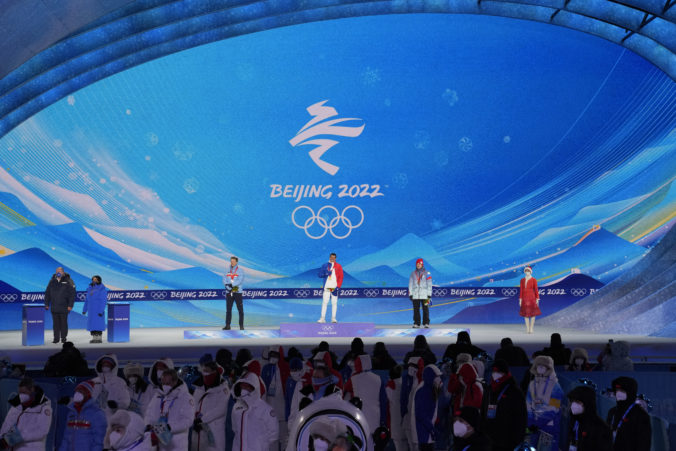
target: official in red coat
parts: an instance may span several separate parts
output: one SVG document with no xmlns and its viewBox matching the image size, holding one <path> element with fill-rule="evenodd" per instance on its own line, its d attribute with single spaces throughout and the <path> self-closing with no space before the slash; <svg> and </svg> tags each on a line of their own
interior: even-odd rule
<svg viewBox="0 0 676 451">
<path fill-rule="evenodd" d="M 525 277 L 521 279 L 520 284 L 519 304 L 520 308 L 520 316 L 524 317 L 527 333 L 532 334 L 535 320 L 535 316 L 541 315 L 541 311 L 539 308 L 539 293 L 536 279 L 532 277 L 532 268 L 529 266 L 525 266 L 524 271 Z"/>
</svg>

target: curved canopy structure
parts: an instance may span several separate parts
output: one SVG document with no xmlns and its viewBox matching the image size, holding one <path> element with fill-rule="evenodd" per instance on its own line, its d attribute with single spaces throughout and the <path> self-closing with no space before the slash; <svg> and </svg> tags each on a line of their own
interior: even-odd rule
<svg viewBox="0 0 676 451">
<path fill-rule="evenodd" d="M 101 79 L 151 60 L 186 49 L 237 36 L 295 24 L 361 16 L 416 13 L 489 15 L 536 21 L 570 28 L 601 37 L 626 48 L 645 58 L 676 80 L 676 0 L 425 0 L 360 1 L 348 0 L 318 0 L 310 2 L 291 0 L 260 1 L 242 0 L 216 0 L 207 2 L 194 0 L 80 1 L 58 2 L 47 8 L 42 0 L 31 0 L 7 7 L 0 20 L 0 27 L 8 37 L 0 51 L 0 61 L 10 62 L 0 70 L 0 137 L 29 117 L 67 95 Z"/>
</svg>

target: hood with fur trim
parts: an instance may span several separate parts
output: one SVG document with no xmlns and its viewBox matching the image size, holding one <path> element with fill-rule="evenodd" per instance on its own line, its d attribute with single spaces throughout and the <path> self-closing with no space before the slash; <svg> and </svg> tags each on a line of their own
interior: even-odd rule
<svg viewBox="0 0 676 451">
<path fill-rule="evenodd" d="M 168 369 L 175 369 L 174 364 L 172 359 L 164 357 L 155 361 L 152 366 L 149 373 L 149 379 L 153 385 L 157 387 L 161 387 L 161 381 L 158 380 L 157 375 L 157 366 L 160 362 L 166 365 Z"/>
<path fill-rule="evenodd" d="M 584 358 L 585 364 L 589 362 L 588 352 L 583 348 L 574 348 L 572 351 L 570 360 L 569 364 L 573 365 L 576 359 L 580 358 Z"/>
<path fill-rule="evenodd" d="M 102 369 L 102 365 L 104 361 L 108 361 L 112 362 L 114 366 L 111 370 L 111 374 L 117 375 L 118 371 L 118 360 L 115 354 L 105 354 L 96 361 L 95 368 L 97 375 L 101 376 L 103 373 Z"/>
<path fill-rule="evenodd" d="M 123 449 L 130 446 L 139 440 L 143 439 L 145 427 L 145 421 L 136 413 L 121 409 L 118 409 L 111 417 L 108 422 L 110 426 L 109 426 L 108 436 L 113 426 L 121 426 L 125 428 L 125 432 L 119 441 L 116 445 L 115 449 Z"/>
</svg>

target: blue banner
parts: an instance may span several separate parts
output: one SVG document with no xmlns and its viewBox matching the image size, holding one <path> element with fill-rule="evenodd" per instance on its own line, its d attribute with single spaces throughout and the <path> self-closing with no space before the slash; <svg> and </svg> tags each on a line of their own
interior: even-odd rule
<svg viewBox="0 0 676 451">
<path fill-rule="evenodd" d="M 183 289 L 179 290 L 130 290 L 108 291 L 108 301 L 177 301 L 212 300 L 225 299 L 228 291 L 219 289 Z M 469 297 L 492 298 L 509 298 L 518 296 L 518 288 L 514 287 L 435 287 L 432 294 L 432 298 L 460 298 Z M 249 299 L 314 299 L 321 298 L 324 290 L 320 288 L 257 288 L 242 290 L 243 297 Z M 389 288 L 346 288 L 340 289 L 339 296 L 343 298 L 408 298 L 408 291 L 407 287 L 393 287 Z M 44 303 L 44 292 L 10 292 L 0 294 L 0 303 Z M 541 296 L 564 296 L 583 297 L 593 293 L 597 289 L 585 287 L 546 287 L 539 290 Z M 77 291 L 77 301 L 84 302 L 86 295 L 86 291 Z"/>
</svg>

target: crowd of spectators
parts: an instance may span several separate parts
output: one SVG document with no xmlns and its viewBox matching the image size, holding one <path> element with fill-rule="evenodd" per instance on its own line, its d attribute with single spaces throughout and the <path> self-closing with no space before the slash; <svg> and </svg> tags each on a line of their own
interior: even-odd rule
<svg viewBox="0 0 676 451">
<path fill-rule="evenodd" d="M 584 348 L 567 349 L 559 334 L 552 334 L 550 345 L 530 356 L 509 338 L 503 338 L 494 358 L 472 343 L 468 332 L 460 332 L 439 361 L 422 334 L 417 336 L 401 362 L 391 356 L 384 342 L 377 342 L 369 354 L 361 338 L 355 338 L 341 359 L 324 341 L 306 355 L 296 348 L 269 347 L 257 358 L 245 347 L 234 354 L 226 348 L 204 355 L 192 365 L 178 367 L 170 357 L 159 358 L 147 368 L 135 361 L 120 365 L 114 353 L 100 356 L 90 370 L 82 353 L 69 341 L 45 363 L 44 377 L 78 379 L 73 394 L 54 401 L 67 409 L 55 450 L 284 450 L 289 443 L 302 443 L 303 449 L 320 450 L 394 449 L 405 450 L 511 451 L 527 444 L 540 448 L 584 451 L 625 450 L 650 450 L 651 418 L 638 402 L 637 380 L 626 376 L 616 378 L 609 391 L 617 401 L 605 420 L 598 415 L 595 388 L 581 384 L 565 394 L 557 378 L 557 371 L 631 370 L 626 342 L 609 342 L 593 363 Z M 0 428 L 0 450 L 46 450 L 48 433 L 55 424 L 53 405 L 39 385 L 5 357 L 0 358 L 0 377 L 19 378 L 18 391 L 9 401 L 11 406 Z M 336 415 L 303 415 L 322 407 L 333 412 L 361 411 L 358 424 L 340 420 Z M 527 368 L 519 381 L 511 372 L 516 367 Z"/>
</svg>

